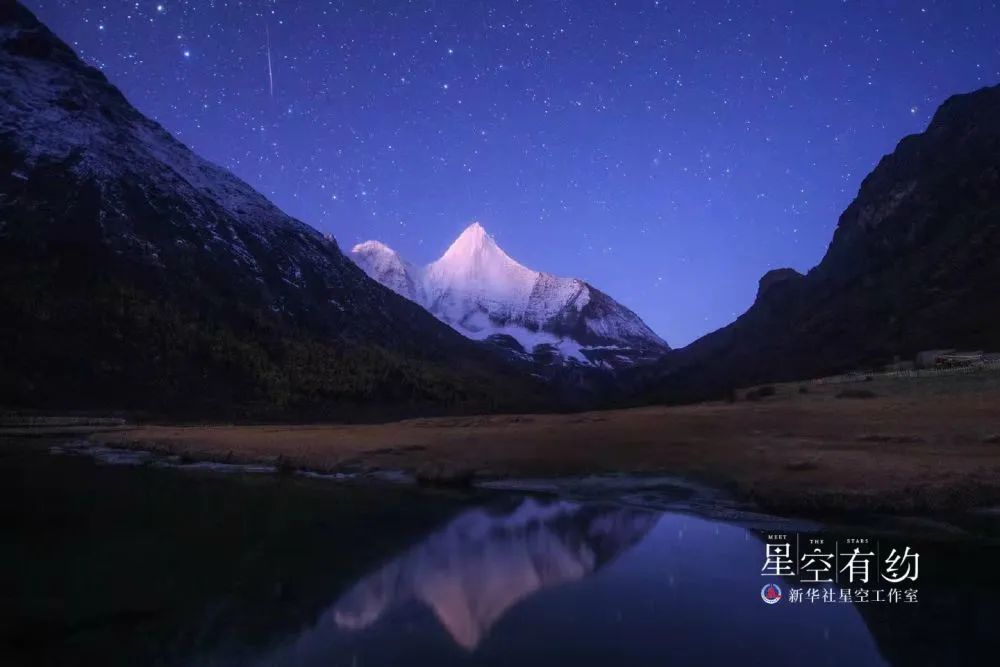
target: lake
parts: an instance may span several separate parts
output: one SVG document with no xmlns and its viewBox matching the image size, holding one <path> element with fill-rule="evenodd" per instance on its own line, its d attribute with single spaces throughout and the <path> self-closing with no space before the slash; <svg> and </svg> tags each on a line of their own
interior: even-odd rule
<svg viewBox="0 0 1000 667">
<path fill-rule="evenodd" d="M 50 442 L 0 440 L 0 518 L 6 534 L 0 559 L 2 664 L 105 665 L 668 665 L 935 665 L 996 664 L 1000 615 L 1000 548 L 978 527 L 961 531 L 877 532 L 864 528 L 802 528 L 793 523 L 764 526 L 613 501 L 479 491 L 430 490 L 408 485 L 349 484 L 297 476 L 181 470 L 147 465 L 107 465 L 87 456 L 50 454 Z M 818 536 L 847 552 L 859 541 L 884 555 L 892 548 L 919 553 L 919 578 L 899 586 L 920 593 L 914 601 L 793 600 L 795 590 L 840 591 L 845 582 L 810 587 L 789 576 L 764 577 L 768 542 L 802 546 Z M 774 582 L 783 597 L 775 604 L 765 603 L 763 586 Z"/>
</svg>

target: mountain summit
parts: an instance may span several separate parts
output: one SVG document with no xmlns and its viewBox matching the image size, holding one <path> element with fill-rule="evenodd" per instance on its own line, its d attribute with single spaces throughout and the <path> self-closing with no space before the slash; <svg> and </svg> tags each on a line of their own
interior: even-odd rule
<svg viewBox="0 0 1000 667">
<path fill-rule="evenodd" d="M 354 247 L 350 256 L 367 274 L 401 295 L 419 304 L 467 337 L 507 343 L 519 351 L 537 356 L 553 353 L 565 361 L 608 367 L 631 365 L 639 361 L 656 358 L 670 348 L 636 314 L 584 281 L 573 278 L 562 278 L 527 268 L 506 254 L 480 223 L 476 222 L 465 229 L 439 259 L 424 267 L 418 267 L 403 259 L 389 247 L 377 241 L 368 241 Z"/>
</svg>

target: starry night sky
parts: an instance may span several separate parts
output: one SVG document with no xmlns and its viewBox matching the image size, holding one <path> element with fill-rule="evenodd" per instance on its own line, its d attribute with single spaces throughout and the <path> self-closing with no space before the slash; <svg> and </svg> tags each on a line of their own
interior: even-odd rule
<svg viewBox="0 0 1000 667">
<path fill-rule="evenodd" d="M 532 268 L 584 278 L 637 312 L 675 347 L 726 324 L 750 305 L 763 272 L 786 265 L 805 271 L 821 259 L 838 218 L 869 171 L 906 134 L 921 131 L 945 97 L 1000 82 L 1000 3 L 973 0 L 825 1 L 510 0 L 158 1 L 27 0 L 26 4 L 89 62 L 101 68 L 134 104 L 202 155 L 234 171 L 292 215 L 337 238 L 344 250 L 369 237 L 384 241 L 415 263 L 431 262 L 470 221 L 480 220 L 510 255 Z"/>
</svg>

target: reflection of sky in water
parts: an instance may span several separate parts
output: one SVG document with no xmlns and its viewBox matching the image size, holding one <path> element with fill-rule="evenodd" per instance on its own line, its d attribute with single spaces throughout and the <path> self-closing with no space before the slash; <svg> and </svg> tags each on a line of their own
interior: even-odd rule
<svg viewBox="0 0 1000 667">
<path fill-rule="evenodd" d="M 514 510 L 502 514 L 479 509 L 464 512 L 446 526 L 360 579 L 296 638 L 261 660 L 259 664 L 516 664 L 636 665 L 645 664 L 824 664 L 885 665 L 857 609 L 847 604 L 765 605 L 760 598 L 763 545 L 743 528 L 682 515 L 650 513 L 628 509 L 525 500 Z"/>
</svg>

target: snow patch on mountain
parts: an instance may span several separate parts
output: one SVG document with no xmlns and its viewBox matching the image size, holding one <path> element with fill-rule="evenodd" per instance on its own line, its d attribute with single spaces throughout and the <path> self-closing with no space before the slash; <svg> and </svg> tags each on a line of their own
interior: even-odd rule
<svg viewBox="0 0 1000 667">
<path fill-rule="evenodd" d="M 509 336 L 518 342 L 526 353 L 530 353 L 540 346 L 552 346 L 563 358 L 575 360 L 582 363 L 590 363 L 583 351 L 583 346 L 569 338 L 562 338 L 554 334 L 542 331 L 533 331 L 521 326 L 497 326 L 493 324 L 485 313 L 480 312 L 464 319 L 461 327 L 455 327 L 458 331 L 475 340 L 486 340 L 492 336 L 501 335 Z"/>
</svg>

